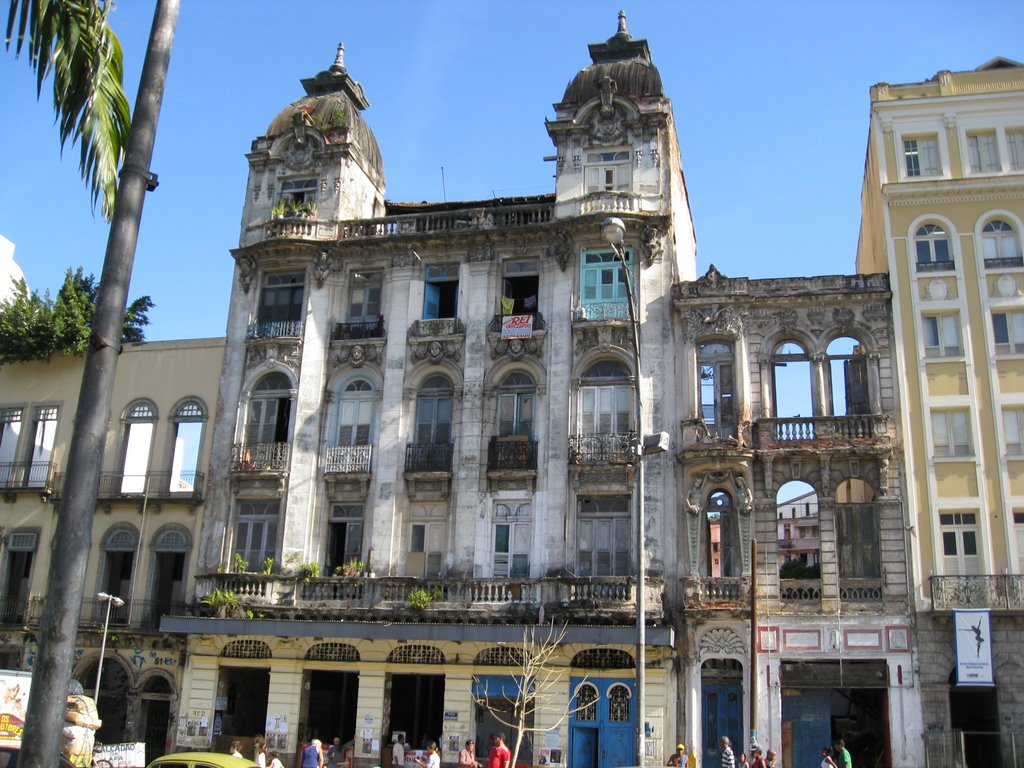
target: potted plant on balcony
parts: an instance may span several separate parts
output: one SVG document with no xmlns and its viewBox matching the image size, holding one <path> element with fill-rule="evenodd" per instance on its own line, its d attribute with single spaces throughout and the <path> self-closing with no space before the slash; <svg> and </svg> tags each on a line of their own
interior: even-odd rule
<svg viewBox="0 0 1024 768">
<path fill-rule="evenodd" d="M 366 567 L 366 563 L 358 558 L 353 557 L 345 563 L 335 567 L 334 572 L 336 576 L 349 577 L 354 577 L 360 575 Z"/>
<path fill-rule="evenodd" d="M 239 599 L 232 590 L 217 588 L 202 598 L 200 602 L 203 607 L 211 611 L 216 618 L 233 618 L 244 615 Z"/>
<path fill-rule="evenodd" d="M 440 596 L 438 589 L 429 590 L 422 588 L 418 588 L 408 593 L 406 600 L 407 605 L 411 608 L 419 610 L 424 610 L 430 607 Z"/>
<path fill-rule="evenodd" d="M 299 574 L 304 581 L 308 582 L 313 578 L 318 578 L 321 573 L 321 567 L 320 563 L 314 562 L 301 563 L 299 567 Z"/>
<path fill-rule="evenodd" d="M 271 208 L 271 215 L 273 219 L 278 219 L 283 217 L 287 214 L 288 206 L 288 201 L 282 198 Z"/>
</svg>

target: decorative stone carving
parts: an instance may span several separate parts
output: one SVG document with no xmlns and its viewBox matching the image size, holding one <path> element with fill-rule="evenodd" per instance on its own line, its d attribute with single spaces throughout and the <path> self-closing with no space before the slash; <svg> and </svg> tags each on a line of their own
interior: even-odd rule
<svg viewBox="0 0 1024 768">
<path fill-rule="evenodd" d="M 600 327 L 578 327 L 574 329 L 575 342 L 574 347 L 574 354 L 578 358 L 590 351 L 595 350 L 602 352 L 607 352 L 615 349 L 625 351 L 632 349 L 633 337 L 630 329 L 622 326 L 602 326 Z"/>
<path fill-rule="evenodd" d="M 775 318 L 776 323 L 785 331 L 791 331 L 798 321 L 798 314 L 795 310 L 789 309 L 785 309 L 776 313 Z"/>
<path fill-rule="evenodd" d="M 574 244 L 571 236 L 566 230 L 560 230 L 554 233 L 554 241 L 547 248 L 547 256 L 554 259 L 563 273 L 568 265 L 569 260 L 574 248 Z"/>
<path fill-rule="evenodd" d="M 598 85 L 601 101 L 600 109 L 594 112 L 591 119 L 590 132 L 592 143 L 611 144 L 618 144 L 625 143 L 626 135 L 625 115 L 613 102 L 613 96 L 617 91 L 617 82 L 606 74 L 600 81 Z"/>
<path fill-rule="evenodd" d="M 484 244 L 474 245 L 468 248 L 466 256 L 466 263 L 476 263 L 493 262 L 496 258 L 496 252 L 494 246 L 489 243 Z"/>
<path fill-rule="evenodd" d="M 1016 297 L 1021 295 L 1016 279 L 1010 275 L 1006 274 L 1000 276 L 996 282 L 996 294 L 1001 297 Z"/>
<path fill-rule="evenodd" d="M 692 341 L 700 337 L 712 334 L 739 337 L 743 332 L 743 318 L 738 309 L 730 307 L 725 307 L 715 304 L 708 308 L 693 308 L 683 315 L 683 335 L 685 340 Z"/>
<path fill-rule="evenodd" d="M 735 491 L 737 508 L 743 515 L 749 515 L 753 507 L 753 495 L 751 490 L 745 479 L 742 475 L 738 474 L 734 476 L 733 482 Z"/>
<path fill-rule="evenodd" d="M 543 337 L 534 336 L 527 338 L 518 338 L 506 339 L 498 338 L 490 342 L 491 350 L 491 359 L 496 360 L 505 357 L 518 361 L 527 355 L 541 359 L 543 354 Z"/>
<path fill-rule="evenodd" d="M 854 314 L 852 310 L 844 307 L 838 307 L 833 309 L 833 322 L 842 327 L 848 327 L 854 322 Z"/>
<path fill-rule="evenodd" d="M 304 137 L 301 141 L 296 137 L 291 137 L 286 148 L 283 153 L 283 159 L 285 167 L 291 170 L 299 171 L 311 168 L 314 158 L 314 148 L 313 143 Z M 301 115 L 297 113 L 293 116 L 293 122 L 297 122 L 295 118 L 301 121 Z M 304 129 L 304 125 L 299 127 Z"/>
<path fill-rule="evenodd" d="M 321 250 L 314 259 L 312 274 L 318 288 L 322 288 L 324 282 L 332 269 L 328 255 L 326 251 Z"/>
<path fill-rule="evenodd" d="M 640 253 L 644 265 L 648 266 L 661 260 L 663 251 L 663 246 L 661 234 L 657 227 L 648 224 L 643 227 L 641 231 Z"/>
<path fill-rule="evenodd" d="M 930 300 L 935 301 L 945 300 L 949 298 L 949 289 L 947 284 L 943 279 L 935 278 L 928 283 L 927 290 L 927 295 Z"/>
<path fill-rule="evenodd" d="M 713 656 L 746 654 L 746 646 L 742 637 L 733 630 L 728 628 L 716 628 L 707 632 L 701 637 L 699 645 L 699 652 L 701 659 Z"/>
<path fill-rule="evenodd" d="M 411 345 L 411 357 L 414 362 L 419 362 L 425 360 L 435 363 L 445 359 L 457 362 L 461 360 L 463 349 L 463 339 L 434 339 L 429 341 L 424 341 Z"/>
<path fill-rule="evenodd" d="M 419 265 L 420 260 L 413 250 L 410 249 L 404 252 L 395 253 L 390 257 L 389 264 L 390 268 L 407 268 Z"/>
<path fill-rule="evenodd" d="M 695 479 L 686 495 L 685 503 L 687 510 L 690 514 L 695 516 L 699 514 L 703 506 L 704 500 L 704 485 L 708 473 L 704 473 Z"/>
<path fill-rule="evenodd" d="M 248 345 L 246 367 L 250 369 L 260 366 L 276 367 L 282 365 L 288 368 L 297 375 L 301 359 L 301 340 L 263 339 L 257 342 L 252 342 Z"/>
<path fill-rule="evenodd" d="M 250 256 L 243 256 L 238 261 L 239 273 L 239 280 L 244 293 L 248 293 L 257 272 L 257 267 L 254 259 Z"/>
<path fill-rule="evenodd" d="M 330 360 L 335 367 L 346 365 L 356 368 L 362 367 L 367 363 L 380 365 L 383 359 L 384 341 L 377 342 L 365 340 L 358 343 L 348 343 L 339 345 L 333 349 Z"/>
</svg>

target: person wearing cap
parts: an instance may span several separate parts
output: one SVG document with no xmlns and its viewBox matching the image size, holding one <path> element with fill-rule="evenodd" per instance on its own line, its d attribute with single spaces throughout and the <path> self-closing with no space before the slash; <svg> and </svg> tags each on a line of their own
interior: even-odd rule
<svg viewBox="0 0 1024 768">
<path fill-rule="evenodd" d="M 680 743 L 676 745 L 675 752 L 671 755 L 669 757 L 666 762 L 666 766 L 673 766 L 680 767 L 684 765 L 685 755 L 685 744 Z"/>
</svg>

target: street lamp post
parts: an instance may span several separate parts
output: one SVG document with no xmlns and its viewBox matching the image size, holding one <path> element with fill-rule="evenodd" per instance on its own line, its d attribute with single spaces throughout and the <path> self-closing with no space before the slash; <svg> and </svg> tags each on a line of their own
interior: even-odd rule
<svg viewBox="0 0 1024 768">
<path fill-rule="evenodd" d="M 634 367 L 635 424 L 634 451 L 636 486 L 634 507 L 637 573 L 636 586 L 636 720 L 635 766 L 644 765 L 644 750 L 646 701 L 645 692 L 646 642 L 645 585 L 644 467 L 643 456 L 663 452 L 668 448 L 668 435 L 664 432 L 644 437 L 642 428 L 641 361 L 639 310 L 631 272 L 627 263 L 624 241 L 626 231 L 624 222 L 619 217 L 607 217 L 602 224 L 602 233 L 618 259 L 622 270 L 632 332 Z"/>
<path fill-rule="evenodd" d="M 100 685 L 110 618 L 112 607 L 124 607 L 125 601 L 119 597 L 103 592 L 99 592 L 96 596 L 100 601 L 106 603 L 105 617 L 102 635 L 100 656 L 98 662 L 94 694 L 94 700 L 98 709 L 98 705 L 100 694 Z"/>
</svg>

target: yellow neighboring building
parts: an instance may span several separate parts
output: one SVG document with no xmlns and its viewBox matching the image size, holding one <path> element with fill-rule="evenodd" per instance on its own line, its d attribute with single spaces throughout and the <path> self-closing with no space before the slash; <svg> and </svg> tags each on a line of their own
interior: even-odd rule
<svg viewBox="0 0 1024 768">
<path fill-rule="evenodd" d="M 165 752 L 174 732 L 185 647 L 181 639 L 159 632 L 160 616 L 173 611 L 191 595 L 211 438 L 210 419 L 216 408 L 217 385 L 224 354 L 224 338 L 125 345 L 119 360 L 92 535 L 92 542 L 72 674 L 92 694 L 108 605 L 99 593 L 123 599 L 124 605 L 111 605 L 98 708 L 104 723 L 97 736 L 104 743 L 146 741 L 148 760 Z M 84 358 L 56 356 L 46 361 L 0 366 L 0 649 L 0 668 L 31 670 L 37 649 L 36 637 L 45 597 L 51 554 L 61 556 L 61 543 L 54 538 L 81 380 Z"/>
<path fill-rule="evenodd" d="M 857 264 L 859 273 L 890 273 L 897 347 L 902 352 L 899 375 L 907 469 L 908 546 L 913 559 L 925 747 L 935 764 L 1001 765 L 1024 746 L 1010 734 L 1024 722 L 1024 703 L 1017 693 L 1024 682 L 1024 671 L 1019 662 L 1021 614 L 1024 609 L 1024 323 L 1024 262 L 1021 257 L 1021 235 L 1024 218 L 1024 65 L 998 57 L 969 72 L 942 71 L 925 82 L 896 85 L 881 83 L 871 87 L 872 110 L 862 199 L 863 213 Z"/>
</svg>

